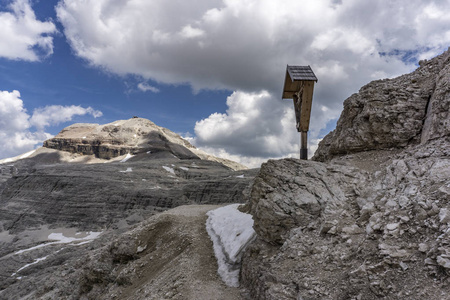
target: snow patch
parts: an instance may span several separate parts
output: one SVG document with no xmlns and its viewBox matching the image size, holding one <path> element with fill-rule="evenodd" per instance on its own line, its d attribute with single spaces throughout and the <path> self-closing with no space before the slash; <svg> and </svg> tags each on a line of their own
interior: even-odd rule
<svg viewBox="0 0 450 300">
<path fill-rule="evenodd" d="M 149 154 L 152 152 L 150 151 L 145 152 L 148 154 Z"/>
<path fill-rule="evenodd" d="M 48 256 L 46 256 L 44 257 L 39 258 L 35 259 L 32 263 L 27 264 L 20 268 L 14 273 L 10 276 L 15 276 L 17 273 L 26 268 L 32 265 L 39 263 L 39 262 L 44 260 L 47 259 Z"/>
<path fill-rule="evenodd" d="M 0 164 L 15 162 L 21 159 L 27 158 L 28 157 L 32 155 L 36 150 L 36 149 L 25 153 L 20 156 L 10 158 L 0 159 Z"/>
<path fill-rule="evenodd" d="M 20 155 L 20 159 L 23 159 L 28 157 L 33 154 L 36 150 L 31 150 L 33 151 L 30 151 L 26 153 L 21 156 Z"/>
<path fill-rule="evenodd" d="M 162 168 L 163 168 L 168 172 L 169 172 L 175 175 L 175 172 L 173 168 L 165 166 L 162 166 Z"/>
<path fill-rule="evenodd" d="M 56 241 L 41 244 L 33 247 L 17 251 L 13 254 L 15 255 L 34 250 L 40 248 L 55 244 L 60 244 L 73 243 L 69 245 L 79 245 L 84 244 L 93 240 L 99 237 L 102 232 L 86 232 L 84 237 L 67 237 L 62 233 L 52 233 L 48 235 L 48 239 L 50 240 L 54 240 Z"/>
<path fill-rule="evenodd" d="M 122 163 L 127 161 L 131 158 L 135 156 L 133 155 L 132 155 L 129 153 L 128 153 L 125 158 L 120 161 Z"/>
<path fill-rule="evenodd" d="M 130 167 L 129 167 L 124 171 L 118 171 L 124 173 L 132 172 L 132 168 Z"/>
<path fill-rule="evenodd" d="M 189 168 L 185 167 L 181 167 L 179 168 L 185 171 L 189 171 Z"/>
<path fill-rule="evenodd" d="M 239 287 L 239 275 L 241 262 L 242 252 L 255 236 L 255 232 L 253 229 L 253 220 L 251 215 L 240 212 L 237 208 L 241 204 L 233 204 L 207 212 L 208 218 L 206 222 L 206 229 L 213 243 L 214 251 L 219 265 L 218 272 L 222 279 L 228 286 Z"/>
<path fill-rule="evenodd" d="M 244 175 L 238 175 L 240 176 L 236 176 L 236 178 L 244 178 Z"/>
<path fill-rule="evenodd" d="M 48 239 L 55 240 L 57 240 L 58 243 L 68 243 L 72 242 L 89 240 L 93 240 L 99 237 L 102 232 L 94 232 L 90 231 L 92 232 L 88 232 L 84 233 L 87 235 L 84 237 L 77 238 L 75 237 L 65 237 L 63 233 L 51 233 L 48 237 Z"/>
</svg>

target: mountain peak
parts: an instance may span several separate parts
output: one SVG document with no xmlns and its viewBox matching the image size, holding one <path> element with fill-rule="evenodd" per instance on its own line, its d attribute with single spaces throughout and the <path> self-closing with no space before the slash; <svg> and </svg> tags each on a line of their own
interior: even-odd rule
<svg viewBox="0 0 450 300">
<path fill-rule="evenodd" d="M 196 148 L 187 141 L 177 134 L 165 128 L 158 126 L 150 120 L 143 118 L 134 117 L 127 120 L 119 120 L 104 125 L 85 123 L 76 123 L 65 128 L 55 137 L 45 141 L 43 147 L 84 155 L 92 155 L 98 158 L 107 160 L 129 154 L 136 155 L 143 153 L 152 154 L 151 158 L 163 158 L 175 156 L 180 159 L 201 159 L 219 162 L 235 170 L 246 169 L 246 167 L 232 161 L 215 157 L 204 152 Z"/>
</svg>

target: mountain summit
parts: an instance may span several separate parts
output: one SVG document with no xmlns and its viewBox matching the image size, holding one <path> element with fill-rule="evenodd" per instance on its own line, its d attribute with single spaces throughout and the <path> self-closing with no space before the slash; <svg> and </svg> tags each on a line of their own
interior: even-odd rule
<svg viewBox="0 0 450 300">
<path fill-rule="evenodd" d="M 236 162 L 211 155 L 197 148 L 177 134 L 165 128 L 158 126 L 148 119 L 134 117 L 128 120 L 119 120 L 105 125 L 84 123 L 76 123 L 65 128 L 55 137 L 47 140 L 43 143 L 43 147 L 37 149 L 13 158 L 1 159 L 0 164 L 10 163 L 27 158 L 35 158 L 34 162 L 45 163 L 95 163 L 114 162 L 131 159 L 132 161 L 170 158 L 185 159 L 197 159 L 217 162 L 235 171 L 248 169 L 247 167 Z"/>
</svg>

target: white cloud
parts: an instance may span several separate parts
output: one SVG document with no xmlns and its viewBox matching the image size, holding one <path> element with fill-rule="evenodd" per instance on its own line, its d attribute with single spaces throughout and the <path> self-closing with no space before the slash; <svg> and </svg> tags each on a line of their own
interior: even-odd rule
<svg viewBox="0 0 450 300">
<path fill-rule="evenodd" d="M 100 117 L 103 115 L 101 111 L 95 110 L 91 107 L 85 108 L 78 106 L 73 105 L 69 106 L 53 105 L 51 106 L 47 106 L 42 108 L 38 108 L 33 111 L 33 114 L 30 119 L 30 125 L 35 126 L 38 130 L 42 130 L 46 127 L 66 122 L 71 121 L 74 116 L 79 115 L 84 115 L 88 114 L 93 116 L 95 118 Z"/>
<path fill-rule="evenodd" d="M 199 37 L 204 35 L 205 33 L 204 31 L 198 28 L 194 28 L 190 25 L 186 25 L 188 26 L 183 27 L 180 33 L 181 36 L 185 38 L 194 38 Z"/>
<path fill-rule="evenodd" d="M 55 25 L 50 21 L 42 22 L 36 19 L 34 12 L 31 7 L 29 0 L 16 0 L 9 5 L 10 11 L 0 11 L 0 57 L 4 57 L 9 59 L 35 61 L 39 60 L 41 56 L 47 56 L 53 54 L 53 39 L 50 35 L 57 32 Z"/>
<path fill-rule="evenodd" d="M 158 88 L 151 86 L 146 83 L 139 83 L 138 85 L 138 89 L 144 92 L 150 91 L 154 93 L 158 93 L 160 90 Z"/>
<path fill-rule="evenodd" d="M 170 84 L 189 83 L 194 91 L 202 89 L 226 89 L 237 92 L 229 100 L 229 111 L 225 114 L 216 113 L 198 122 L 196 128 L 197 140 L 204 146 L 224 149 L 233 155 L 256 156 L 288 155 L 293 149 L 294 136 L 276 136 L 281 130 L 283 119 L 287 124 L 289 107 L 279 105 L 286 64 L 311 65 L 319 80 L 314 92 L 314 105 L 328 110 L 313 109 L 311 135 L 317 137 L 317 132 L 329 121 L 338 116 L 344 99 L 368 82 L 381 76 L 392 77 L 415 69 L 414 64 L 402 62 L 402 56 L 412 55 L 417 58 L 429 58 L 445 50 L 450 44 L 450 2 L 437 0 L 424 1 L 416 0 L 345 1 L 247 0 L 198 0 L 194 6 L 190 1 L 92 0 L 62 0 L 57 7 L 57 17 L 64 27 L 64 32 L 75 53 L 94 65 L 121 75 L 135 74 L 157 82 Z M 255 101 L 259 101 L 265 108 L 256 107 Z M 261 95 L 261 90 L 267 90 L 268 96 Z M 295 124 L 287 125 L 295 129 Z"/>
<path fill-rule="evenodd" d="M 292 101 L 282 100 L 266 91 L 255 93 L 235 92 L 227 98 L 227 111 L 223 114 L 216 113 L 196 123 L 195 130 L 196 137 L 189 140 L 201 149 L 217 156 L 234 160 L 251 167 L 255 167 L 270 158 L 291 157 L 299 157 L 300 136 L 295 127 L 295 116 Z M 317 148 L 320 131 L 326 127 L 327 123 L 338 116 L 339 110 L 333 111 L 326 106 L 313 105 L 313 113 L 315 117 L 311 119 L 311 124 L 308 138 L 309 142 L 309 158 Z"/>
<path fill-rule="evenodd" d="M 165 83 L 190 83 L 195 89 L 210 88 L 224 88 L 232 90 L 254 91 L 265 89 L 272 91 L 278 90 L 285 64 L 309 64 L 317 68 L 340 63 L 342 70 L 352 78 L 370 79 L 372 73 L 382 70 L 391 76 L 410 70 L 412 66 L 406 66 L 395 58 L 390 61 L 377 53 L 395 50 L 413 51 L 422 48 L 431 48 L 442 52 L 450 42 L 450 23 L 448 13 L 439 12 L 450 12 L 450 3 L 443 1 L 366 1 L 352 0 L 333 4 L 328 0 L 306 1 L 281 1 L 263 0 L 221 1 L 199 0 L 194 7 L 189 1 L 87 0 L 62 0 L 57 7 L 57 15 L 64 27 L 64 31 L 75 52 L 95 65 L 104 67 L 118 74 L 137 74 Z M 342 96 L 356 89 L 357 85 L 352 84 L 337 93 Z"/>
<path fill-rule="evenodd" d="M 35 109 L 31 117 L 25 108 L 19 91 L 15 90 L 11 92 L 5 91 L 0 91 L 0 140 L 4 141 L 0 146 L 0 159 L 8 157 L 16 156 L 33 149 L 36 145 L 41 144 L 45 140 L 53 136 L 45 131 L 45 127 L 58 124 L 72 120 L 73 116 L 80 115 L 90 114 L 94 117 L 100 117 L 102 113 L 89 107 L 85 108 L 78 106 L 49 106 L 42 108 Z"/>
</svg>

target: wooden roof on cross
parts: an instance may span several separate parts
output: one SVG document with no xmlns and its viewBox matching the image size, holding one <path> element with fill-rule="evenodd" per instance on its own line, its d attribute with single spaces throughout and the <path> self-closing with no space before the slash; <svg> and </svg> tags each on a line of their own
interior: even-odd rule
<svg viewBox="0 0 450 300">
<path fill-rule="evenodd" d="M 310 66 L 291 66 L 287 65 L 287 71 L 289 74 L 292 81 L 299 81 L 297 80 L 304 81 L 318 81 L 317 77 L 315 75 Z"/>
<path fill-rule="evenodd" d="M 301 82 L 306 81 L 313 81 L 317 82 L 318 80 L 310 66 L 291 66 L 287 65 L 283 94 L 282 95 L 282 99 L 292 99 L 294 93 L 298 92 L 300 89 Z"/>
</svg>

